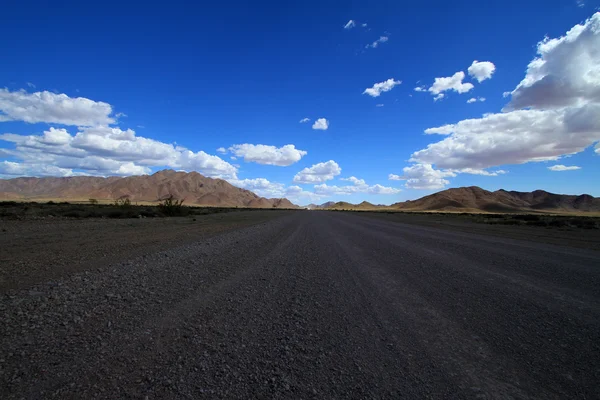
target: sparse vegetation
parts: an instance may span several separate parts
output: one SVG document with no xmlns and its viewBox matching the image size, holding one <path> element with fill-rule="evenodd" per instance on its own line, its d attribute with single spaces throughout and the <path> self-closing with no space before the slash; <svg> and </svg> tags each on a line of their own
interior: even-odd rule
<svg viewBox="0 0 600 400">
<path fill-rule="evenodd" d="M 166 216 L 181 216 L 189 214 L 186 206 L 184 209 L 183 205 L 184 199 L 177 199 L 174 195 L 170 194 L 170 195 L 166 197 L 159 203 L 158 207 L 161 212 Z"/>
<path fill-rule="evenodd" d="M 116 199 L 114 205 L 121 208 L 129 208 L 131 205 L 131 201 L 128 195 L 124 195 Z"/>
<path fill-rule="evenodd" d="M 98 200 L 93 198 L 90 198 L 89 200 L 89 204 L 93 205 L 97 205 L 98 204 Z"/>
<path fill-rule="evenodd" d="M 125 200 L 108 204 L 97 204 L 93 205 L 88 202 L 77 204 L 65 202 L 55 202 L 51 201 L 43 203 L 33 202 L 0 201 L 0 218 L 7 219 L 31 219 L 54 218 L 74 218 L 78 219 L 89 218 L 156 218 L 180 216 L 197 216 L 238 211 L 281 210 L 272 208 L 264 209 L 252 208 L 183 206 L 183 201 L 172 199 L 172 201 L 163 201 L 158 205 L 135 205 Z"/>
</svg>

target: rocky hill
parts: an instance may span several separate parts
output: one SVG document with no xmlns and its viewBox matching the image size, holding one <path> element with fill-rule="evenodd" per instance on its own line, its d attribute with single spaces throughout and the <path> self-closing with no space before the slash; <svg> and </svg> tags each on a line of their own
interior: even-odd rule
<svg viewBox="0 0 600 400">
<path fill-rule="evenodd" d="M 449 189 L 420 198 L 416 200 L 397 203 L 387 206 L 380 206 L 365 202 L 358 204 L 353 204 L 345 202 L 339 202 L 324 208 L 329 209 L 352 209 L 356 210 L 383 209 L 409 211 L 447 211 L 470 212 L 490 212 L 494 213 L 509 212 L 513 213 L 518 212 L 600 212 L 600 198 L 595 198 L 587 194 L 579 195 L 567 195 L 550 193 L 542 190 L 538 190 L 531 192 L 523 192 L 500 190 L 492 192 L 474 186 Z"/>
<path fill-rule="evenodd" d="M 595 198 L 589 195 L 567 195 L 550 193 L 542 190 L 538 190 L 531 192 L 523 192 L 500 190 L 492 192 L 473 186 L 445 190 L 413 201 L 409 201 L 393 204 L 390 208 L 405 210 L 424 211 L 474 211 L 497 212 L 525 212 L 538 211 L 561 212 L 600 212 L 600 198 Z"/>
<path fill-rule="evenodd" d="M 250 191 L 236 187 L 224 180 L 209 178 L 195 172 L 178 172 L 171 170 L 163 170 L 150 175 L 123 177 L 90 177 L 86 176 L 58 178 L 51 177 L 41 178 L 18 178 L 6 180 L 0 180 L 0 200 L 30 200 L 41 199 L 86 200 L 90 198 L 101 200 L 112 200 L 125 196 L 133 202 L 138 201 L 158 201 L 170 195 L 180 199 L 185 199 L 185 204 L 231 207 L 276 208 L 297 208 L 286 198 L 269 199 L 261 197 Z"/>
</svg>

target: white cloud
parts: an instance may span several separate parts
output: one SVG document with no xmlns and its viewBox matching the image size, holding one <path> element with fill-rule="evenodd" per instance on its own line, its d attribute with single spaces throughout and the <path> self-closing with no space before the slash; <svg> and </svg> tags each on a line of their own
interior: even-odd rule
<svg viewBox="0 0 600 400">
<path fill-rule="evenodd" d="M 567 113 L 561 110 L 520 110 L 507 113 L 491 114 L 482 118 L 465 120 L 455 124 L 429 129 L 430 132 L 453 132 L 446 139 L 429 145 L 424 149 L 412 154 L 411 161 L 427 164 L 435 164 L 438 168 L 457 169 L 468 168 L 483 169 L 499 165 L 512 164 L 520 164 L 533 161 L 555 160 L 564 155 L 579 153 L 600 139 L 600 106 L 586 106 L 580 110 L 572 110 Z"/>
<path fill-rule="evenodd" d="M 382 43 L 388 42 L 389 38 L 388 36 L 379 36 L 381 37 L 370 44 L 366 45 L 365 48 L 376 48 Z"/>
<path fill-rule="evenodd" d="M 381 186 L 383 185 L 378 184 L 370 186 L 365 183 L 362 179 L 363 184 L 358 184 L 346 186 L 341 186 L 322 184 L 313 186 L 315 193 L 321 196 L 344 195 L 349 195 L 357 193 L 361 193 L 381 195 L 398 194 L 401 190 L 396 188 Z"/>
<path fill-rule="evenodd" d="M 302 150 L 296 149 L 294 145 L 290 144 L 278 148 L 274 146 L 259 144 L 238 144 L 231 146 L 228 150 L 237 157 L 243 157 L 244 161 L 249 162 L 253 162 L 265 165 L 288 166 L 297 162 L 308 153 Z"/>
<path fill-rule="evenodd" d="M 554 171 L 567 171 L 578 170 L 582 168 L 578 166 L 568 166 L 557 164 L 559 165 L 555 165 L 548 167 L 549 170 Z"/>
<path fill-rule="evenodd" d="M 553 109 L 562 107 L 579 106 L 589 103 L 600 103 L 600 53 L 598 49 L 600 45 L 600 12 L 596 12 L 584 25 L 576 25 L 563 37 L 552 39 L 546 38 L 538 44 L 538 57 L 529 63 L 526 76 L 512 93 L 512 98 L 505 110 L 508 111 L 525 108 L 544 109 Z"/>
<path fill-rule="evenodd" d="M 245 179 L 241 180 L 235 179 L 228 179 L 227 181 L 233 185 L 253 192 L 260 196 L 268 198 L 281 198 L 285 197 L 294 203 L 299 203 L 302 201 L 316 201 L 321 199 L 323 197 L 313 192 L 306 191 L 299 186 L 295 185 L 287 187 L 282 183 L 272 182 L 264 178 L 256 178 L 252 179 Z"/>
<path fill-rule="evenodd" d="M 24 171 L 31 171 L 31 174 L 41 175 L 41 165 L 53 165 L 64 170 L 80 170 L 79 174 L 106 175 L 126 175 L 150 172 L 150 167 L 167 167 L 186 170 L 194 170 L 210 177 L 236 177 L 237 168 L 216 156 L 210 155 L 202 151 L 193 152 L 185 148 L 138 136 L 131 129 L 123 130 L 104 126 L 82 128 L 73 136 L 65 129 L 50 128 L 41 135 L 0 134 L 0 140 L 14 143 L 15 149 L 3 149 L 0 153 L 18 159 Z M 65 175 L 63 170 L 60 174 Z"/>
<path fill-rule="evenodd" d="M 426 86 L 418 86 L 414 88 L 414 91 L 421 92 L 426 92 L 427 90 Z"/>
<path fill-rule="evenodd" d="M 448 135 L 446 138 L 412 154 L 411 161 L 419 164 L 432 165 L 441 170 L 464 171 L 469 169 L 482 170 L 496 166 L 559 159 L 567 155 L 578 153 L 596 144 L 596 152 L 600 154 L 597 143 L 600 139 L 600 42 L 600 13 L 596 13 L 583 24 L 574 26 L 565 36 L 555 39 L 545 39 L 538 44 L 538 56 L 529 65 L 525 77 L 513 92 L 511 101 L 502 113 L 487 114 L 480 118 L 463 120 L 456 123 L 428 129 L 425 133 L 438 133 Z"/>
<path fill-rule="evenodd" d="M 360 25 L 364 28 L 365 28 L 369 25 L 367 23 L 363 23 Z"/>
<path fill-rule="evenodd" d="M 576 2 L 577 6 L 581 8 L 585 7 L 585 1 L 583 0 L 576 0 Z"/>
<path fill-rule="evenodd" d="M 56 94 L 48 91 L 29 93 L 23 90 L 11 92 L 7 89 L 0 89 L 0 121 L 21 121 L 29 123 L 37 123 L 41 122 L 80 126 L 108 125 L 116 121 L 109 116 L 113 113 L 111 105 L 103 102 L 98 102 L 85 98 L 72 98 L 64 94 Z"/>
<path fill-rule="evenodd" d="M 453 133 L 454 126 L 452 125 L 447 125 L 433 128 L 429 128 L 424 131 L 425 134 L 433 134 L 448 135 L 452 133 Z"/>
<path fill-rule="evenodd" d="M 227 153 L 227 149 L 224 148 L 224 147 L 220 147 L 216 149 L 216 151 L 222 154 L 226 154 Z"/>
<path fill-rule="evenodd" d="M 301 123 L 306 123 L 310 122 L 310 118 L 304 118 L 299 121 Z"/>
<path fill-rule="evenodd" d="M 381 104 L 376 104 L 376 107 L 384 107 L 384 104 L 380 103 Z"/>
<path fill-rule="evenodd" d="M 55 176 L 64 177 L 77 175 L 71 169 L 61 168 L 49 165 L 35 164 L 28 164 L 30 165 L 15 162 L 5 161 L 0 161 L 0 176 L 16 177 L 19 176 Z"/>
<path fill-rule="evenodd" d="M 312 126 L 312 129 L 317 130 L 327 130 L 329 126 L 329 121 L 325 118 L 318 118 L 314 123 Z"/>
<path fill-rule="evenodd" d="M 431 164 L 416 164 L 411 166 L 403 168 L 404 175 L 402 176 L 392 174 L 388 175 L 390 180 L 406 180 L 405 187 L 412 189 L 439 189 L 444 187 L 450 182 L 444 178 L 457 176 L 453 171 L 443 171 L 434 169 Z"/>
<path fill-rule="evenodd" d="M 363 179 L 359 179 L 353 176 L 352 176 L 348 178 L 342 178 L 339 180 L 345 181 L 349 181 L 353 183 L 355 185 L 362 186 L 360 185 L 365 185 L 366 183 Z"/>
<path fill-rule="evenodd" d="M 27 86 L 31 88 L 36 88 L 36 85 L 30 82 L 26 82 Z"/>
<path fill-rule="evenodd" d="M 512 92 L 508 91 L 504 92 L 503 92 L 502 96 L 504 97 L 502 98 L 506 98 L 511 95 Z"/>
<path fill-rule="evenodd" d="M 302 183 L 306 184 L 317 183 L 321 183 L 333 179 L 341 173 L 341 169 L 337 163 L 333 160 L 329 160 L 329 161 L 316 164 L 310 167 L 305 168 L 297 174 L 295 176 L 293 180 L 296 183 Z"/>
<path fill-rule="evenodd" d="M 444 93 L 440 93 L 434 97 L 434 102 L 436 102 L 443 99 L 445 96 L 445 94 Z"/>
<path fill-rule="evenodd" d="M 356 26 L 356 25 L 355 21 L 351 19 L 352 20 L 350 20 L 344 25 L 344 29 L 351 29 Z"/>
<path fill-rule="evenodd" d="M 482 97 L 478 97 L 476 98 L 474 97 L 467 100 L 468 105 L 476 102 L 485 102 L 486 100 L 486 98 Z"/>
<path fill-rule="evenodd" d="M 465 73 L 462 71 L 458 71 L 453 76 L 447 77 L 435 78 L 433 85 L 427 90 L 434 95 L 437 95 L 441 93 L 449 90 L 453 90 L 458 93 L 462 94 L 468 92 L 475 87 L 470 83 L 463 83 L 463 79 L 465 78 Z"/>
<path fill-rule="evenodd" d="M 256 178 L 252 179 L 245 179 L 241 180 L 235 179 L 228 179 L 227 181 L 233 185 L 241 188 L 249 190 L 263 197 L 272 198 L 277 198 L 284 197 L 285 193 L 285 185 L 280 183 L 271 182 L 264 178 Z"/>
<path fill-rule="evenodd" d="M 481 169 L 465 168 L 464 168 L 460 170 L 452 170 L 451 172 L 459 173 L 463 173 L 475 175 L 490 176 L 496 176 L 506 174 L 508 173 L 508 171 L 502 170 L 489 171 Z"/>
<path fill-rule="evenodd" d="M 493 63 L 488 61 L 480 62 L 475 59 L 472 64 L 468 69 L 469 75 L 475 79 L 480 83 L 486 79 L 490 79 L 495 71 L 496 67 Z"/>
<path fill-rule="evenodd" d="M 362 94 L 367 94 L 372 97 L 376 97 L 380 96 L 382 92 L 387 92 L 393 89 L 397 85 L 399 85 L 403 82 L 399 80 L 395 80 L 392 78 L 382 82 L 376 83 L 370 88 L 365 89 Z"/>
</svg>

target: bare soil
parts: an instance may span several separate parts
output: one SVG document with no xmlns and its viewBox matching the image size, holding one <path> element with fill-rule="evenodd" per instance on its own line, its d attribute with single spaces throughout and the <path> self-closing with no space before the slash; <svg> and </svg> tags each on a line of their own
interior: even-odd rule
<svg viewBox="0 0 600 400">
<path fill-rule="evenodd" d="M 51 218 L 16 220 L 0 219 L 0 293 L 13 289 L 21 289 L 78 272 L 97 269 L 118 261 L 171 248 L 176 246 L 199 241 L 216 234 L 263 223 L 294 211 L 252 210 L 184 217 L 131 219 L 63 219 Z"/>
</svg>

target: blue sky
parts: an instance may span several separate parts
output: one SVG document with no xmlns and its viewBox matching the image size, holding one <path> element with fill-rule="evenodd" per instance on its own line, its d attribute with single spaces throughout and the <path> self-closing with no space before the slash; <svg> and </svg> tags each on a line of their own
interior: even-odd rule
<svg viewBox="0 0 600 400">
<path fill-rule="evenodd" d="M 131 2 L 49 2 L 11 1 L 3 9 L 0 80 L 0 176 L 126 175 L 152 172 L 168 167 L 219 177 L 268 197 L 286 196 L 300 204 L 338 200 L 387 204 L 419 197 L 445 188 L 476 185 L 486 189 L 535 190 L 600 196 L 600 148 L 596 145 L 600 138 L 600 28 L 599 0 L 502 1 L 498 2 L 440 1 L 405 2 L 379 1 L 228 2 L 188 4 L 176 1 L 139 6 Z M 327 130 L 312 128 L 319 118 L 327 119 Z M 548 169 L 558 164 L 569 168 L 561 172 Z M 544 65 L 530 65 L 537 56 Z M 447 126 L 432 133 L 425 130 Z"/>
</svg>

